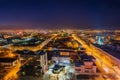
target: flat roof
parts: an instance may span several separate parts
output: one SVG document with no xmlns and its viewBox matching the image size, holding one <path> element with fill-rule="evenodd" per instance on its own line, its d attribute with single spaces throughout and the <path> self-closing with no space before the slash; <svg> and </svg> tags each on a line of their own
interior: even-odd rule
<svg viewBox="0 0 120 80">
<path fill-rule="evenodd" d="M 0 62 L 7 62 L 5 63 L 9 62 L 12 62 L 18 59 L 16 58 L 0 58 Z"/>
<path fill-rule="evenodd" d="M 75 62 L 75 66 L 78 67 L 82 65 L 84 65 L 84 63 L 82 62 Z"/>
<path fill-rule="evenodd" d="M 89 61 L 96 58 L 93 57 L 93 56 L 85 54 L 81 54 L 80 56 L 83 61 L 85 60 L 89 60 Z"/>
<path fill-rule="evenodd" d="M 95 46 L 101 49 L 111 55 L 119 59 L 120 59 L 120 51 L 118 51 L 114 49 L 112 49 L 112 48 L 105 45 L 100 45 L 94 44 Z"/>
</svg>

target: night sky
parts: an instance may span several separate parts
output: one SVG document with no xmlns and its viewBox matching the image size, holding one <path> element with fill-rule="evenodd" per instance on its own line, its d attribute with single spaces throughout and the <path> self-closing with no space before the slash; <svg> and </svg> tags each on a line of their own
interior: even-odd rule
<svg viewBox="0 0 120 80">
<path fill-rule="evenodd" d="M 31 28 L 36 29 L 36 28 L 43 29 L 66 29 L 68 28 L 73 29 L 71 28 L 80 29 L 120 29 L 120 0 L 0 0 L 0 29 L 27 29 Z"/>
</svg>

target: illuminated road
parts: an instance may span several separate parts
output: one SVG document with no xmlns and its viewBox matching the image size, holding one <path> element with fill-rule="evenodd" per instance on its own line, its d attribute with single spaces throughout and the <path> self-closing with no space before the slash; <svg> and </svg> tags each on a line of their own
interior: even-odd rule
<svg viewBox="0 0 120 80">
<path fill-rule="evenodd" d="M 13 68 L 7 71 L 9 72 L 5 75 L 4 80 L 14 80 L 18 78 L 16 77 L 18 77 L 16 73 L 19 71 L 21 65 L 19 61 L 18 64 Z"/>
<path fill-rule="evenodd" d="M 9 70 L 8 71 L 4 78 L 4 80 L 16 80 L 18 76 L 17 75 L 18 70 L 19 71 L 21 66 L 22 66 L 18 60 L 17 66 L 16 64 L 16 67 L 13 68 Z M 41 49 L 53 39 L 56 35 L 53 36 L 42 43 L 37 46 L 33 47 L 35 48 L 31 47 L 28 47 L 29 51 L 30 50 L 36 51 Z M 15 50 L 13 49 L 20 50 L 26 49 L 26 47 L 11 47 L 11 43 L 10 45 L 7 45 L 10 50 Z M 31 58 L 28 58 L 27 62 L 26 60 L 25 63 L 23 65 L 27 63 L 30 59 L 31 61 Z"/>
<path fill-rule="evenodd" d="M 94 46 L 90 47 L 76 35 L 74 34 L 72 35 L 74 39 L 81 43 L 87 50 L 89 53 L 90 51 L 89 55 L 93 55 L 96 59 L 96 63 L 98 67 L 102 72 L 103 74 L 107 75 L 109 80 L 120 80 L 120 69 L 117 67 L 118 68 L 114 67 L 114 66 L 113 62 L 117 64 L 119 64 L 115 62 L 117 61 L 113 61 L 116 59 L 113 59 L 109 56 L 107 55 L 103 52 L 102 52 L 96 48 Z"/>
<path fill-rule="evenodd" d="M 36 51 L 41 49 L 47 44 L 54 38 L 58 35 L 57 34 L 55 35 L 54 35 L 48 39 L 47 39 L 43 42 L 40 44 L 36 46 L 28 47 L 30 46 L 24 46 L 26 47 L 22 46 L 12 46 L 12 44 L 7 45 L 0 47 L 2 50 L 2 48 L 6 48 L 13 51 L 18 50 L 27 50 Z"/>
<path fill-rule="evenodd" d="M 19 60 L 17 64 L 17 65 L 11 69 L 9 70 L 8 71 L 4 78 L 4 80 L 16 80 L 18 77 L 17 72 L 21 69 L 19 68 L 29 62 L 32 58 L 30 56 L 22 65 Z"/>
</svg>

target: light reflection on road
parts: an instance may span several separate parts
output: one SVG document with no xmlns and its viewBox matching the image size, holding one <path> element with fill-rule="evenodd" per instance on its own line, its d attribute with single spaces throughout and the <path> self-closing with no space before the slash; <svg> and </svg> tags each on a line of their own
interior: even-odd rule
<svg viewBox="0 0 120 80">
<path fill-rule="evenodd" d="M 84 48 L 86 48 L 89 53 L 90 51 L 90 54 L 94 56 L 97 60 L 96 63 L 98 67 L 102 72 L 103 74 L 107 75 L 109 80 L 116 80 L 120 80 L 120 73 L 114 69 L 114 67 L 111 62 L 111 61 L 108 60 L 104 57 L 106 56 L 101 56 L 99 53 L 101 52 L 97 52 L 99 51 L 94 48 L 94 49 L 91 48 L 83 41 L 76 35 L 72 34 L 74 35 L 72 35 L 74 39 L 75 39 L 80 43 L 82 44 Z M 102 52 L 101 54 L 103 54 Z M 107 55 L 107 57 L 108 57 L 108 56 Z M 102 65 L 102 66 L 101 67 L 101 65 Z M 109 79 L 109 78 L 110 78 L 111 79 Z"/>
</svg>

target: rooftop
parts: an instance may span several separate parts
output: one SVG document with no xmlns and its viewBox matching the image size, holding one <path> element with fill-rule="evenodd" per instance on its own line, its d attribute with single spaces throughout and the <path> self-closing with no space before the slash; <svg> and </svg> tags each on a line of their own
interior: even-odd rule
<svg viewBox="0 0 120 80">
<path fill-rule="evenodd" d="M 75 66 L 78 67 L 82 65 L 84 65 L 84 63 L 82 62 L 75 62 Z"/>
<path fill-rule="evenodd" d="M 81 60 L 87 60 L 92 61 L 92 59 L 95 59 L 93 56 L 85 54 L 80 54 Z"/>
<path fill-rule="evenodd" d="M 109 46 L 104 45 L 100 45 L 94 44 L 95 46 L 101 49 L 111 55 L 119 59 L 120 59 L 120 51 L 118 51 Z"/>
<path fill-rule="evenodd" d="M 16 60 L 18 58 L 0 58 L 0 62 L 12 62 Z"/>
</svg>

